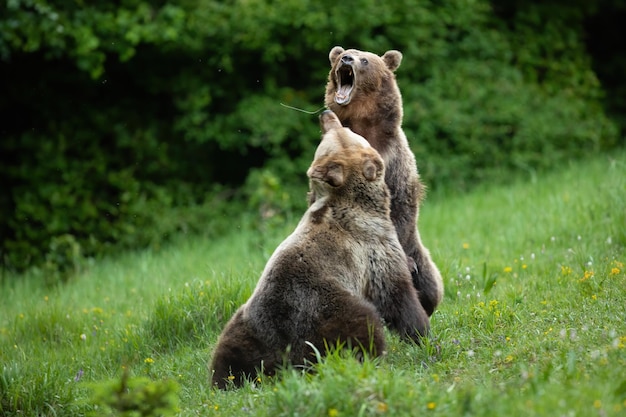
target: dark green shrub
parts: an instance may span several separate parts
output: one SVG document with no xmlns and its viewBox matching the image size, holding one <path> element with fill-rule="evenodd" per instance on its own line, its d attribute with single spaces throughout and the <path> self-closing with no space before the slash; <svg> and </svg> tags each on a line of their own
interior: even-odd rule
<svg viewBox="0 0 626 417">
<path fill-rule="evenodd" d="M 127 372 L 123 372 L 121 379 L 92 384 L 92 401 L 96 406 L 93 415 L 108 416 L 139 417 L 161 417 L 176 415 L 179 411 L 179 398 L 178 393 L 180 388 L 177 382 L 173 380 L 167 380 L 153 381 L 146 377 L 130 377 Z"/>
</svg>

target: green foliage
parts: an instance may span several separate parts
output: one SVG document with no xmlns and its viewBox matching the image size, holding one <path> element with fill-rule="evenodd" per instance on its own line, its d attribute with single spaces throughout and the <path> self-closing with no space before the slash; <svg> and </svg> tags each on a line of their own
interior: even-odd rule
<svg viewBox="0 0 626 417">
<path fill-rule="evenodd" d="M 437 8 L 427 7 L 407 16 L 415 26 L 431 25 L 433 32 L 419 34 L 414 46 L 408 45 L 404 50 L 415 55 L 416 59 L 405 59 L 398 73 L 405 104 L 405 130 L 414 147 L 423 176 L 428 184 L 438 185 L 450 181 L 468 189 L 478 181 L 497 180 L 503 173 L 518 170 L 533 172 L 570 158 L 577 158 L 615 145 L 617 134 L 615 126 L 604 114 L 598 100 L 602 93 L 597 79 L 591 69 L 578 26 L 559 15 L 537 12 L 535 21 L 520 13 L 505 22 L 496 21 L 487 6 L 477 7 L 469 3 L 458 3 L 453 17 L 447 5 Z M 551 31 L 543 31 L 545 20 L 551 21 Z M 413 75 L 414 79 L 403 80 L 403 72 Z M 510 30 L 504 23 L 513 25 Z"/>
<path fill-rule="evenodd" d="M 79 394 L 79 390 L 77 386 L 60 363 L 54 361 L 58 359 L 57 355 L 51 354 L 41 358 L 37 361 L 5 362 L 0 369 L 0 414 L 4 416 L 36 415 L 41 416 L 66 415 L 70 416 L 80 414 L 81 407 L 74 402 Z M 28 383 L 23 383 L 27 377 Z"/>
<path fill-rule="evenodd" d="M 52 238 L 49 251 L 46 255 L 45 262 L 43 266 L 43 274 L 47 285 L 52 285 L 64 282 L 81 271 L 81 266 L 84 262 L 80 245 L 72 235 L 60 235 Z"/>
<path fill-rule="evenodd" d="M 401 415 L 415 409 L 419 396 L 418 392 L 413 391 L 411 395 L 403 394 L 397 398 L 389 398 L 389 393 L 401 393 L 396 387 L 411 385 L 401 371 L 392 379 L 382 377 L 386 370 L 377 366 L 377 362 L 367 359 L 360 363 L 354 357 L 347 357 L 339 351 L 335 351 L 314 367 L 314 372 L 308 375 L 293 370 L 283 373 L 280 380 L 276 383 L 276 389 L 267 412 L 271 415 L 282 416 L 300 415 L 304 416 L 373 415 L 387 413 L 391 415 Z"/>
<path fill-rule="evenodd" d="M 505 6 L 484 0 L 404 1 L 382 3 L 370 0 L 339 4 L 331 1 L 211 1 L 153 2 L 138 0 L 120 2 L 51 2 L 44 0 L 10 0 L 0 14 L 0 78 L 7 81 L 0 100 L 3 122 L 0 145 L 0 177 L 7 191 L 0 196 L 0 255 L 3 266 L 15 271 L 40 266 L 50 283 L 63 282 L 78 268 L 74 254 L 58 247 L 59 238 L 80 251 L 80 256 L 91 258 L 132 248 L 159 247 L 176 233 L 197 233 L 213 237 L 223 232 L 234 215 L 248 211 L 244 216 L 267 230 L 288 220 L 289 211 L 304 208 L 305 172 L 320 135 L 316 116 L 286 108 L 283 104 L 311 111 L 321 108 L 329 65 L 326 54 L 336 44 L 380 53 L 392 48 L 402 50 L 405 59 L 396 74 L 404 97 L 404 126 L 425 181 L 433 189 L 449 184 L 465 190 L 482 181 L 505 178 L 512 171 L 533 172 L 569 159 L 618 146 L 620 135 L 600 104 L 613 90 L 600 84 L 585 43 L 588 20 L 619 7 L 607 0 L 597 7 L 557 2 L 519 1 Z"/>
<path fill-rule="evenodd" d="M 186 283 L 182 292 L 166 296 L 156 302 L 152 316 L 145 324 L 146 336 L 150 337 L 149 343 L 154 351 L 161 352 L 171 352 L 182 346 L 194 346 L 199 347 L 206 342 L 206 334 L 218 331 L 232 315 L 238 306 L 245 302 L 246 297 L 242 292 L 251 293 L 251 288 L 240 287 L 236 293 L 232 293 L 233 288 L 224 285 L 219 281 L 200 282 Z M 219 293 L 219 298 L 215 296 Z"/>
<path fill-rule="evenodd" d="M 148 2 L 130 1 L 118 6 L 105 2 L 98 2 L 93 5 L 54 5 L 45 0 L 9 0 L 7 4 L 6 12 L 10 18 L 4 18 L 0 24 L 2 35 L 0 39 L 0 56 L 6 59 L 19 52 L 45 51 L 47 58 L 69 57 L 79 69 L 87 72 L 94 78 L 98 78 L 105 70 L 104 65 L 108 54 L 114 53 L 121 61 L 127 61 L 134 55 L 139 44 L 166 44 L 177 39 L 184 26 L 186 13 L 183 8 L 168 4 L 155 8 Z"/>
<path fill-rule="evenodd" d="M 123 373 L 121 379 L 94 384 L 92 400 L 97 406 L 94 415 L 99 415 L 131 417 L 161 417 L 176 415 L 178 411 L 179 397 L 178 398 L 179 385 L 174 380 L 153 381 L 145 377 L 129 377 L 127 373 Z"/>
<path fill-rule="evenodd" d="M 596 10 L 585 23 L 588 35 L 587 40 L 588 49 L 593 57 L 592 65 L 594 70 L 602 82 L 606 94 L 603 101 L 606 105 L 607 111 L 616 122 L 620 125 L 622 137 L 626 131 L 626 84 L 622 82 L 624 73 L 626 73 L 626 54 L 624 54 L 624 44 L 620 41 L 626 34 L 626 29 L 623 25 L 615 24 L 626 18 L 626 3 L 620 0 L 604 0 L 591 3 L 586 7 L 596 6 Z"/>
</svg>

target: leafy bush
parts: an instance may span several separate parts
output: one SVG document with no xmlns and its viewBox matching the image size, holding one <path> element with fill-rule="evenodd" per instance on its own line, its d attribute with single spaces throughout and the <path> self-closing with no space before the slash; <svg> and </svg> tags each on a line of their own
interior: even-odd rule
<svg viewBox="0 0 626 417">
<path fill-rule="evenodd" d="M 121 379 L 103 382 L 98 384 L 93 384 L 93 402 L 98 406 L 96 415 L 132 417 L 144 417 L 173 416 L 179 412 L 179 400 L 178 393 L 180 388 L 177 382 L 172 380 L 153 381 L 146 377 L 129 377 L 128 373 L 123 373 Z"/>
<path fill-rule="evenodd" d="M 223 230 L 224 219 L 246 210 L 257 214 L 260 227 L 272 227 L 273 218 L 304 207 L 305 172 L 320 134 L 315 116 L 285 108 L 280 103 L 308 110 L 320 109 L 329 66 L 326 54 L 336 44 L 382 53 L 391 48 L 402 50 L 405 58 L 397 73 L 404 100 L 406 131 L 427 185 L 435 188 L 447 183 L 463 189 L 513 170 L 531 171 L 618 145 L 618 132 L 599 104 L 604 95 L 584 45 L 584 20 L 600 10 L 589 6 L 579 10 L 566 4 L 523 1 L 493 9 L 487 0 L 468 2 L 462 0 L 340 3 L 328 1 L 238 2 L 227 3 L 207 0 L 172 3 L 133 0 L 120 3 L 94 2 L 77 7 L 70 3 L 50 3 L 45 0 L 11 0 L 0 14 L 0 78 L 10 80 L 0 100 L 0 111 L 6 116 L 2 128 L 0 179 L 7 189 L 0 198 L 0 256 L 5 267 L 20 270 L 54 259 L 47 265 L 63 274 L 72 272 L 73 257 L 65 258 L 72 266 L 62 265 L 59 250 L 50 250 L 53 240 L 64 238 L 88 257 L 161 243 L 175 233 L 200 232 L 210 236 Z"/>
</svg>

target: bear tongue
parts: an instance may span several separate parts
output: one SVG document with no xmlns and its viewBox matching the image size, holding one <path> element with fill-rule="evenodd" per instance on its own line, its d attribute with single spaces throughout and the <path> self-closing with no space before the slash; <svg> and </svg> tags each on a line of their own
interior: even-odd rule
<svg viewBox="0 0 626 417">
<path fill-rule="evenodd" d="M 343 86 L 339 86 L 335 94 L 335 102 L 340 105 L 344 105 L 347 104 L 350 100 L 350 95 L 353 88 L 353 85 L 341 85 Z"/>
</svg>

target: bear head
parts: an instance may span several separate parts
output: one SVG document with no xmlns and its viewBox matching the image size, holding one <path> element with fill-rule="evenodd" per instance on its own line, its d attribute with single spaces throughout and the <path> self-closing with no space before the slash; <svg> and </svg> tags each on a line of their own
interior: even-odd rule
<svg viewBox="0 0 626 417">
<path fill-rule="evenodd" d="M 345 106 L 362 95 L 366 96 L 372 93 L 380 92 L 384 80 L 394 79 L 394 72 L 400 65 L 402 58 L 402 53 L 396 50 L 390 50 L 381 56 L 368 52 L 351 49 L 345 50 L 340 46 L 335 46 L 329 53 L 331 68 L 327 90 L 326 105 L 330 105 L 331 100 L 338 105 Z"/>
<path fill-rule="evenodd" d="M 379 153 L 361 136 L 353 132 L 348 128 L 343 127 L 337 116 L 331 110 L 326 110 L 320 116 L 320 124 L 322 132 L 322 139 L 315 153 L 314 160 L 307 173 L 317 196 L 321 197 L 344 189 L 361 188 L 369 183 L 374 187 L 384 188 L 384 163 Z"/>
</svg>

